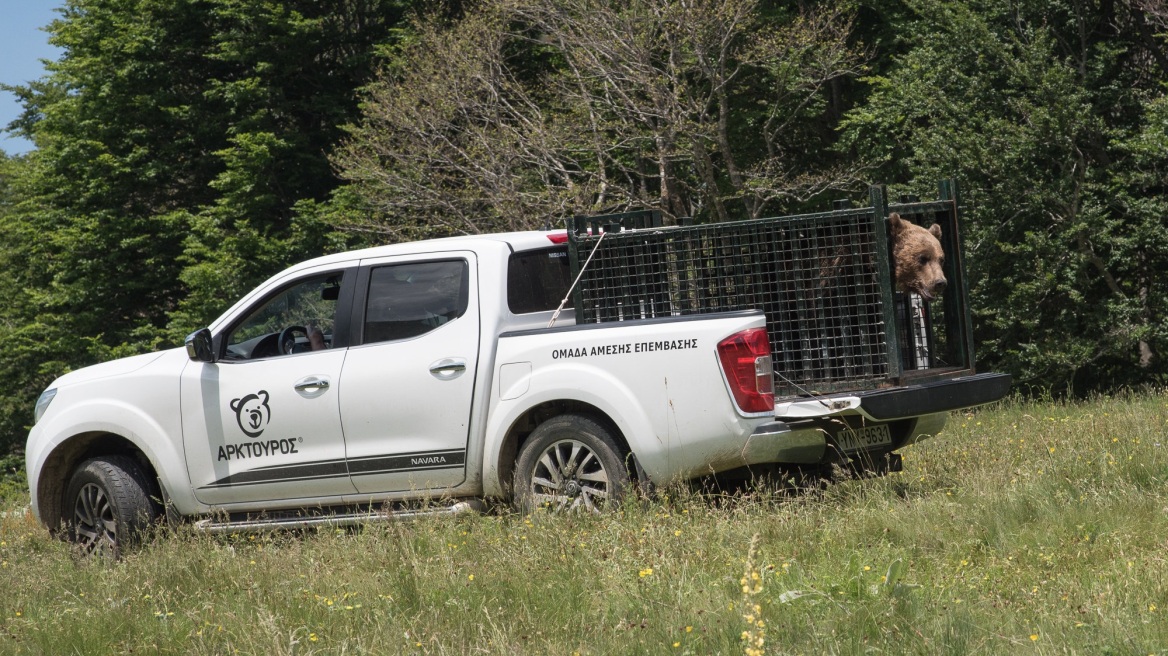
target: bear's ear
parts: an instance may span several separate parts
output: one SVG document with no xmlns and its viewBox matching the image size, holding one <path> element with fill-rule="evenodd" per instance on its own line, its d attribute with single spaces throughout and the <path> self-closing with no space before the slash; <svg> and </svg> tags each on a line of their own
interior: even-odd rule
<svg viewBox="0 0 1168 656">
<path fill-rule="evenodd" d="M 933 236 L 939 240 L 941 239 L 941 228 L 939 224 L 935 223 L 929 227 L 929 231 Z"/>
<path fill-rule="evenodd" d="M 231 401 L 229 405 L 230 409 L 235 412 L 239 412 L 239 406 L 242 399 L 240 398 L 236 398 Z"/>
<path fill-rule="evenodd" d="M 268 405 L 269 397 L 270 399 L 268 392 L 265 390 L 261 390 L 257 393 L 261 398 L 261 405 L 266 406 Z"/>
<path fill-rule="evenodd" d="M 907 223 L 903 220 L 901 218 L 898 213 L 892 213 L 887 217 L 892 235 L 895 236 L 899 234 L 907 227 Z"/>
</svg>

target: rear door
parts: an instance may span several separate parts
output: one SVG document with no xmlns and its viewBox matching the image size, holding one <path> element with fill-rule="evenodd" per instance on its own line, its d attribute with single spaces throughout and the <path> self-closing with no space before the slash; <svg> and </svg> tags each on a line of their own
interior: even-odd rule
<svg viewBox="0 0 1168 656">
<path fill-rule="evenodd" d="M 419 256 L 402 256 L 362 262 L 353 317 L 356 339 L 343 366 L 340 408 L 350 475 L 357 492 L 367 494 L 412 490 L 443 490 L 464 481 L 467 443 L 478 356 L 480 324 L 477 301 L 476 257 L 470 251 Z"/>
</svg>

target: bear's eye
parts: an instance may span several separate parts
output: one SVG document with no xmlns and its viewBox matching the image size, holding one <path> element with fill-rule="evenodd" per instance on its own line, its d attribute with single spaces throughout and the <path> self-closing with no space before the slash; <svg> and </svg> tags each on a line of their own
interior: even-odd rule
<svg viewBox="0 0 1168 656">
<path fill-rule="evenodd" d="M 920 265 L 927 265 L 930 259 L 928 255 L 921 255 L 918 259 Z"/>
<path fill-rule="evenodd" d="M 945 258 L 943 256 L 938 259 L 938 264 L 943 267 L 945 262 Z"/>
</svg>

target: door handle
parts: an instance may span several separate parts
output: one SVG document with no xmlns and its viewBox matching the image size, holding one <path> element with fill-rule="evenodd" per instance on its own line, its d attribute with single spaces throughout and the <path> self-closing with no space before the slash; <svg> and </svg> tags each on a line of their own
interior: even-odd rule
<svg viewBox="0 0 1168 656">
<path fill-rule="evenodd" d="M 311 376 L 294 383 L 294 388 L 298 393 L 318 394 L 323 392 L 329 388 L 330 384 L 327 379 Z"/>
<path fill-rule="evenodd" d="M 465 372 L 467 365 L 466 360 L 459 358 L 445 358 L 431 364 L 429 370 L 434 377 L 440 380 L 451 380 L 460 376 Z"/>
</svg>

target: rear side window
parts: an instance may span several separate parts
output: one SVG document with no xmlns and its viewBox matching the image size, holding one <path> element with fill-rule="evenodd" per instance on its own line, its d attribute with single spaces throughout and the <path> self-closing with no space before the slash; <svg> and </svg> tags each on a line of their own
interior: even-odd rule
<svg viewBox="0 0 1168 656">
<path fill-rule="evenodd" d="M 511 312 L 517 314 L 551 311 L 557 309 L 567 293 L 571 283 L 569 258 L 566 246 L 558 246 L 553 248 L 515 253 L 511 255 L 508 268 L 508 305 Z M 572 299 L 564 307 L 573 307 Z"/>
<path fill-rule="evenodd" d="M 468 308 L 469 269 L 465 260 L 433 261 L 382 266 L 371 270 L 363 334 L 364 344 L 412 338 L 427 333 L 461 317 Z"/>
</svg>

